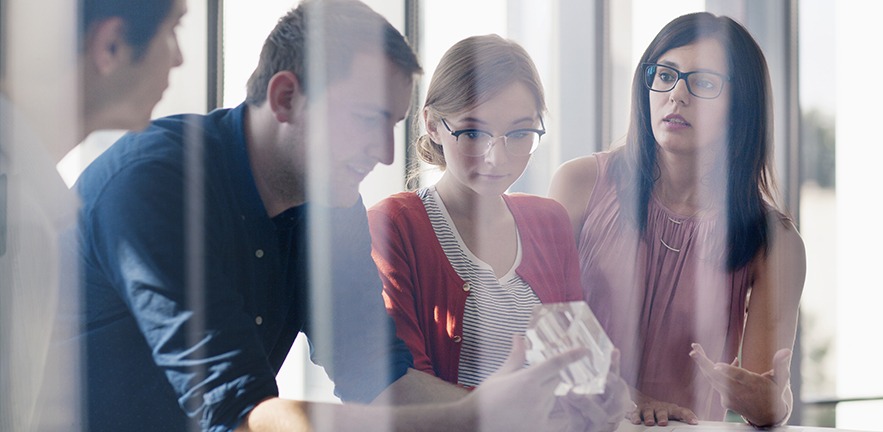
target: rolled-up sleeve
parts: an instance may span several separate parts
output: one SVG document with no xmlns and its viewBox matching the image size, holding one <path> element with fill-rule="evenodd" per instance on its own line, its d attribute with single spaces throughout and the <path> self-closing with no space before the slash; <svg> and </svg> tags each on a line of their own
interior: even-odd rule
<svg viewBox="0 0 883 432">
<path fill-rule="evenodd" d="M 413 362 L 408 347 L 396 336 L 394 323 L 386 313 L 382 296 L 382 286 L 377 269 L 371 257 L 371 240 L 364 206 L 360 201 L 354 207 L 339 209 L 326 209 L 315 207 L 312 211 L 311 220 L 318 221 L 312 228 L 314 244 L 331 246 L 326 251 L 317 246 L 311 251 L 312 258 L 326 256 L 328 265 L 319 267 L 319 274 L 313 275 L 310 294 L 312 306 L 325 305 L 329 307 L 314 307 L 318 312 L 312 313 L 306 329 L 311 345 L 311 356 L 314 362 L 323 366 L 335 385 L 335 394 L 345 401 L 366 403 L 371 401 L 390 384 L 405 374 Z"/>
<path fill-rule="evenodd" d="M 252 319 L 244 313 L 242 296 L 230 282 L 228 270 L 237 265 L 218 231 L 225 229 L 223 224 L 205 223 L 208 214 L 194 220 L 192 198 L 187 195 L 183 169 L 175 164 L 150 159 L 136 162 L 105 183 L 84 213 L 81 243 L 85 249 L 86 264 L 104 276 L 131 312 L 149 348 L 154 362 L 162 371 L 177 395 L 180 407 L 204 429 L 212 431 L 232 430 L 251 409 L 263 399 L 278 394 L 274 373 L 265 356 Z"/>
</svg>

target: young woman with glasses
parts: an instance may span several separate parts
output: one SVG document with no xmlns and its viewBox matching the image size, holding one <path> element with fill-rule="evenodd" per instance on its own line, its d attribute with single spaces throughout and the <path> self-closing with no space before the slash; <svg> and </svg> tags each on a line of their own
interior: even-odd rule
<svg viewBox="0 0 883 432">
<path fill-rule="evenodd" d="M 432 77 L 422 115 L 427 133 L 415 142 L 421 160 L 444 171 L 439 181 L 432 186 L 393 195 L 369 209 L 368 215 L 373 241 L 373 255 L 383 278 L 386 306 L 395 321 L 398 335 L 411 349 L 416 369 L 468 388 L 479 385 L 503 365 L 513 347 L 513 337 L 524 333 L 534 307 L 541 303 L 583 300 L 576 250 L 565 209 L 551 199 L 522 194 L 506 194 L 507 189 L 522 175 L 545 130 L 542 117 L 545 107 L 543 88 L 532 60 L 521 46 L 495 35 L 465 38 L 446 52 Z M 605 396 L 575 400 L 571 415 L 592 424 L 593 430 L 615 429 L 628 404 L 626 388 L 615 372 L 611 372 Z"/>
<path fill-rule="evenodd" d="M 764 54 L 746 30 L 730 18 L 700 13 L 678 17 L 663 28 L 643 54 L 633 79 L 631 121 L 623 147 L 570 161 L 559 168 L 553 180 L 550 195 L 567 208 L 578 243 L 582 280 L 590 305 L 622 355 L 622 376 L 632 387 L 637 408 L 630 416 L 634 423 L 666 424 L 670 418 L 693 423 L 698 419 L 723 420 L 725 406 L 755 425 L 776 425 L 788 420 L 792 399 L 789 368 L 805 271 L 805 249 L 793 222 L 775 207 L 772 170 L 772 115 L 768 73 Z"/>
</svg>

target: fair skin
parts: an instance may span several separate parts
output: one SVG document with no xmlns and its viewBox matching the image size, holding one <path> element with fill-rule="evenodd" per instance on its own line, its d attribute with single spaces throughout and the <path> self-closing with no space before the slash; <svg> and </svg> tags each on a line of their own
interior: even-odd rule
<svg viewBox="0 0 883 432">
<path fill-rule="evenodd" d="M 436 188 L 460 235 L 472 253 L 491 267 L 498 278 L 506 274 L 513 266 L 517 249 L 516 228 L 514 218 L 503 200 L 502 195 L 522 174 L 530 159 L 530 155 L 514 155 L 507 151 L 502 138 L 497 138 L 492 146 L 484 156 L 466 156 L 459 153 L 457 140 L 444 127 L 440 119 L 431 119 L 427 110 L 423 112 L 428 134 L 434 141 L 442 145 L 447 166 Z M 497 137 L 516 129 L 540 127 L 535 98 L 524 84 L 515 82 L 505 87 L 498 95 L 471 110 L 445 118 L 452 130 L 479 129 L 486 131 Z"/>
<path fill-rule="evenodd" d="M 99 22 L 92 27 L 86 35 L 85 50 L 81 66 L 83 86 L 82 103 L 83 127 L 80 140 L 93 131 L 100 129 L 127 129 L 134 130 L 143 128 L 149 123 L 152 111 L 167 87 L 170 69 L 182 65 L 183 59 L 178 43 L 176 29 L 186 11 L 186 0 L 174 0 L 168 15 L 160 24 L 142 56 L 136 58 L 134 49 L 125 39 L 126 24 L 121 18 L 113 17 Z"/>
<path fill-rule="evenodd" d="M 423 114 L 428 133 L 434 142 L 441 143 L 446 163 L 444 174 L 436 185 L 436 190 L 443 201 L 461 237 L 474 255 L 492 268 L 499 279 L 513 268 L 517 253 L 516 224 L 501 195 L 523 174 L 531 155 L 513 155 L 506 149 L 502 138 L 497 138 L 484 156 L 464 156 L 458 148 L 459 144 L 439 119 L 433 119 L 429 109 L 425 109 Z M 540 129 L 541 125 L 535 96 L 523 83 L 514 82 L 503 88 L 495 97 L 474 108 L 445 118 L 451 130 L 478 129 L 497 137 L 518 129 Z M 545 429 L 569 428 L 599 430 L 615 429 L 628 404 L 624 383 L 618 376 L 619 359 L 617 351 L 604 394 L 587 396 L 571 394 L 558 400 L 553 413 L 553 423 L 546 423 Z"/>
<path fill-rule="evenodd" d="M 721 395 L 725 407 L 737 412 L 753 423 L 763 425 L 776 423 L 786 417 L 792 402 L 787 365 L 795 337 L 799 302 L 805 275 L 805 252 L 802 239 L 789 221 L 776 221 L 770 225 L 770 244 L 767 252 L 760 251 L 750 264 L 751 291 L 742 343 L 741 363 L 714 363 L 706 357 L 700 346 L 696 344 L 688 355 L 697 362 L 701 372 Z M 713 186 L 701 179 L 714 177 L 716 163 L 723 150 L 730 94 L 725 90 L 717 99 L 699 99 L 689 93 L 685 81 L 681 80 L 670 93 L 650 92 L 651 127 L 656 138 L 660 175 L 654 186 L 654 193 L 668 207 L 681 214 L 698 214 L 725 205 L 721 194 L 714 193 Z M 553 177 L 549 195 L 564 205 L 569 214 L 577 237 L 582 228 L 582 216 L 597 181 L 598 167 L 595 157 L 583 157 L 563 164 Z M 729 73 L 722 45 L 715 39 L 705 38 L 688 45 L 670 50 L 661 56 L 658 63 L 668 64 L 682 71 L 705 70 L 725 74 Z M 683 407 L 650 398 L 635 391 L 633 395 L 638 408 L 629 416 L 633 423 L 666 425 L 670 419 L 696 423 L 695 413 Z"/>
<path fill-rule="evenodd" d="M 393 151 L 392 127 L 406 115 L 412 87 L 412 78 L 399 70 L 382 55 L 373 51 L 355 54 L 349 76 L 332 82 L 325 91 L 311 100 L 307 99 L 295 75 L 280 71 L 268 83 L 268 100 L 259 106 L 249 106 L 246 118 L 246 144 L 258 191 L 271 218 L 288 208 L 307 202 L 309 176 L 320 176 L 320 181 L 330 182 L 328 195 L 316 199 L 328 205 L 349 206 L 358 200 L 358 184 L 377 163 L 391 164 Z M 410 370 L 382 393 L 372 405 L 328 404 L 270 398 L 258 403 L 238 426 L 237 431 L 375 430 L 384 432 L 393 429 L 421 431 L 477 430 L 479 424 L 497 430 L 540 430 L 550 417 L 554 401 L 553 391 L 558 382 L 560 369 L 588 354 L 583 350 L 570 351 L 533 367 L 524 369 L 524 343 L 516 339 L 507 363 L 479 388 L 469 393 L 422 372 Z M 312 151 L 319 151 L 333 174 L 309 171 L 304 161 Z M 320 132 L 329 146 L 318 149 L 307 147 L 308 138 Z M 316 118 L 329 118 L 329 127 L 317 130 Z"/>
</svg>

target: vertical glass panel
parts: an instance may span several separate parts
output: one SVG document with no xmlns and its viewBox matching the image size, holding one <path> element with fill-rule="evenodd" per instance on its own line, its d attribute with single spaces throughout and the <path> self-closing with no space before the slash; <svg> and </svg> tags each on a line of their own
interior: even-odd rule
<svg viewBox="0 0 883 432">
<path fill-rule="evenodd" d="M 444 53 L 453 45 L 463 39 L 470 36 L 495 33 L 505 38 L 509 36 L 507 30 L 507 0 L 486 0 L 479 2 L 464 0 L 426 0 L 422 5 L 422 42 L 419 48 L 424 73 L 420 86 L 420 105 L 425 100 L 426 92 L 435 69 Z M 433 167 L 421 163 L 421 185 L 433 184 L 441 177 L 441 173 Z"/>
<path fill-rule="evenodd" d="M 661 2 L 650 0 L 633 0 L 631 1 L 609 1 L 610 13 L 610 58 L 611 96 L 610 107 L 612 111 L 610 128 L 612 143 L 605 143 L 604 149 L 615 147 L 627 132 L 631 94 L 631 82 L 635 68 L 643 52 L 655 36 L 668 22 L 677 17 L 688 13 L 705 11 L 705 0 L 689 0 L 674 2 Z"/>
<path fill-rule="evenodd" d="M 802 169 L 801 186 L 800 230 L 805 242 L 807 257 L 807 278 L 801 303 L 802 383 L 802 398 L 807 402 L 831 397 L 836 394 L 836 350 L 835 339 L 838 316 L 835 307 L 837 298 L 836 281 L 836 227 L 835 113 L 835 64 L 829 60 L 835 56 L 835 33 L 833 25 L 834 0 L 801 0 L 799 7 L 799 57 L 800 77 Z M 834 427 L 835 416 L 833 405 L 807 404 L 802 423 Z"/>
<path fill-rule="evenodd" d="M 298 4 L 289 0 L 265 0 L 258 2 L 239 0 L 225 0 L 223 14 L 224 19 L 223 28 L 223 107 L 235 107 L 246 99 L 246 83 L 257 66 L 264 41 L 280 18 Z M 333 384 L 328 378 L 324 370 L 311 363 L 306 338 L 298 337 L 277 377 L 281 397 L 291 399 L 330 402 L 339 401 L 333 393 Z M 391 166 L 378 165 L 359 187 L 365 204 L 369 206 L 380 199 L 400 190 L 403 184 L 404 162 L 403 145 L 397 143 L 395 161 Z M 399 0 L 366 0 L 365 3 L 387 18 L 393 26 L 404 32 L 404 2 Z M 401 122 L 396 131 L 397 142 L 401 142 L 404 136 Z"/>
</svg>

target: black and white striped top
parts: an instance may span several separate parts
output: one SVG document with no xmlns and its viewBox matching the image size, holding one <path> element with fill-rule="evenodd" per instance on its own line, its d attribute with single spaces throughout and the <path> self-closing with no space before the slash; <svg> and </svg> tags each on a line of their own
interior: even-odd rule
<svg viewBox="0 0 883 432">
<path fill-rule="evenodd" d="M 511 349 L 511 342 L 513 334 L 523 334 L 529 322 L 532 310 L 540 301 L 532 289 L 515 271 L 521 262 L 522 248 L 520 237 L 517 233 L 517 255 L 512 268 L 499 280 L 490 266 L 476 257 L 465 245 L 434 187 L 430 187 L 416 191 L 425 207 L 434 230 L 444 252 L 458 276 L 469 284 L 470 292 L 466 300 L 463 321 L 463 330 L 458 375 L 458 383 L 475 387 L 497 370 L 505 361 Z"/>
</svg>

